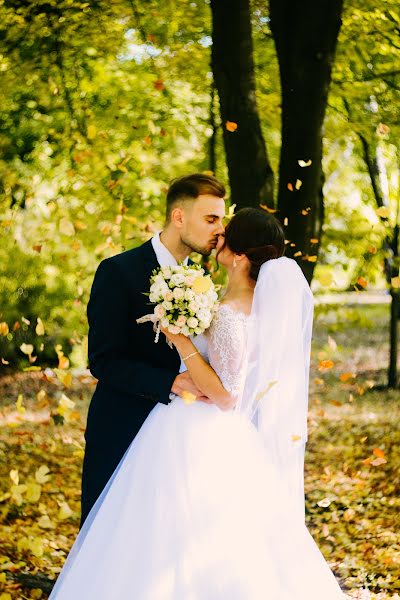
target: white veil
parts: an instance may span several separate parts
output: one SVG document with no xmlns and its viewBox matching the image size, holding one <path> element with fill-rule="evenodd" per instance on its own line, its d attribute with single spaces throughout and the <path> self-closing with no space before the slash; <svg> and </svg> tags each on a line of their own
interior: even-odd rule
<svg viewBox="0 0 400 600">
<path fill-rule="evenodd" d="M 248 364 L 244 392 L 235 409 L 252 419 L 262 436 L 272 463 L 276 468 L 293 516 L 298 516 L 304 523 L 304 454 L 307 435 L 308 387 L 313 314 L 313 298 L 309 285 L 296 261 L 285 256 L 267 261 L 262 265 L 255 289 L 251 314 L 248 345 Z"/>
</svg>

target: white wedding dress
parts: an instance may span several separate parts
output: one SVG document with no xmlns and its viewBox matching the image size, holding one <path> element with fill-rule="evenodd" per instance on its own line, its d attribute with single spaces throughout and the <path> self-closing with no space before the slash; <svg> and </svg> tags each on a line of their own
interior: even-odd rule
<svg viewBox="0 0 400 600">
<path fill-rule="evenodd" d="M 242 415 L 233 411 L 223 412 L 215 406 L 199 402 L 187 404 L 177 396 L 169 405 L 157 404 L 122 459 L 89 515 L 75 542 L 50 596 L 52 600 L 341 600 L 345 597 L 327 564 L 304 524 L 293 518 L 284 498 L 279 475 L 271 465 L 260 435 L 252 423 Z M 196 345 L 207 358 L 230 393 L 240 396 L 246 364 L 246 338 L 249 316 L 235 311 L 229 304 L 222 304 L 206 336 L 196 337 Z"/>
</svg>

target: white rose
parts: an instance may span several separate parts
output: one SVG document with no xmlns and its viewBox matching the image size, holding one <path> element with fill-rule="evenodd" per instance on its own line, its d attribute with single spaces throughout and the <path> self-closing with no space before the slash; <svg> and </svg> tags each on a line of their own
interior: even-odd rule
<svg viewBox="0 0 400 600">
<path fill-rule="evenodd" d="M 158 320 L 165 316 L 165 311 L 164 307 L 160 304 L 159 304 L 155 307 L 154 312 L 154 313 Z"/>
<path fill-rule="evenodd" d="M 210 324 L 210 322 L 209 321 L 205 322 L 207 321 L 200 321 L 199 326 L 204 332 L 204 330 L 209 328 Z"/>
<path fill-rule="evenodd" d="M 163 318 L 162 320 L 161 318 L 161 324 L 164 328 L 168 328 L 169 326 L 169 320 L 167 318 Z"/>
<path fill-rule="evenodd" d="M 177 273 L 173 275 L 172 274 L 170 281 L 173 286 L 177 286 L 182 285 L 185 281 L 185 276 L 181 273 Z"/>
<path fill-rule="evenodd" d="M 167 289 L 163 294 L 163 298 L 167 301 L 171 302 L 173 300 L 174 296 L 173 292 L 171 290 Z"/>
<path fill-rule="evenodd" d="M 196 327 L 195 330 L 195 334 L 197 334 L 197 335 L 202 333 L 203 332 L 202 328 L 198 327 Z"/>
<path fill-rule="evenodd" d="M 199 310 L 199 306 L 195 301 L 191 301 L 189 304 L 189 310 L 195 313 Z"/>
<path fill-rule="evenodd" d="M 187 321 L 187 326 L 192 329 L 196 328 L 198 325 L 198 319 L 194 317 L 190 317 Z"/>
<path fill-rule="evenodd" d="M 203 308 L 198 311 L 197 316 L 200 321 L 204 321 L 206 322 L 210 321 L 211 317 L 211 315 L 210 311 L 204 308 Z"/>
<path fill-rule="evenodd" d="M 173 295 L 176 300 L 179 300 L 183 298 L 185 294 L 184 290 L 182 288 L 176 287 L 173 291 Z"/>
<path fill-rule="evenodd" d="M 207 296 L 203 294 L 199 297 L 198 302 L 201 307 L 208 307 L 209 305 L 209 300 Z"/>
<path fill-rule="evenodd" d="M 168 327 L 168 331 L 172 334 L 179 334 L 181 331 L 179 327 L 175 325 L 169 325 Z"/>
<path fill-rule="evenodd" d="M 172 302 L 166 300 L 162 302 L 162 306 L 164 307 L 166 311 L 172 310 L 173 306 Z"/>
<path fill-rule="evenodd" d="M 190 331 L 188 327 L 186 326 L 188 325 L 183 325 L 181 328 L 181 334 L 186 335 L 184 336 L 188 336 L 190 335 Z"/>
<path fill-rule="evenodd" d="M 195 296 L 194 292 L 190 289 L 187 289 L 184 296 L 185 300 L 190 302 L 191 301 L 193 300 Z"/>
<path fill-rule="evenodd" d="M 181 327 L 185 325 L 186 323 L 186 317 L 184 315 L 180 315 L 176 321 L 177 326 Z"/>
<path fill-rule="evenodd" d="M 192 286 L 195 279 L 196 278 L 192 275 L 189 275 L 185 277 L 185 284 L 188 286 Z"/>
<path fill-rule="evenodd" d="M 162 270 L 162 274 L 164 279 L 167 279 L 171 278 L 172 274 L 171 268 L 169 267 L 163 267 Z"/>
</svg>

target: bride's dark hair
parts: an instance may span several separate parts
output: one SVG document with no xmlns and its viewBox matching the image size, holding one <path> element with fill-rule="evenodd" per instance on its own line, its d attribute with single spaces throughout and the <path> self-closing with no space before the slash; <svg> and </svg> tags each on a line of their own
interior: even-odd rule
<svg viewBox="0 0 400 600">
<path fill-rule="evenodd" d="M 277 219 L 263 210 L 255 208 L 242 208 L 235 214 L 229 222 L 225 230 L 225 245 L 236 254 L 245 254 L 249 260 L 251 265 L 249 274 L 252 279 L 257 280 L 258 275 L 261 267 L 267 260 L 278 258 L 284 254 L 285 246 L 285 237 L 283 229 L 281 225 Z"/>
</svg>

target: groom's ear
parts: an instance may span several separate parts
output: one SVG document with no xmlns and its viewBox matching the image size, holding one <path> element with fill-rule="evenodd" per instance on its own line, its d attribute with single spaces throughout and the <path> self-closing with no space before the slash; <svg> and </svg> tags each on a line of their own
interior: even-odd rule
<svg viewBox="0 0 400 600">
<path fill-rule="evenodd" d="M 172 209 L 170 221 L 179 229 L 183 227 L 184 221 L 184 210 L 182 206 L 177 206 Z"/>
</svg>

